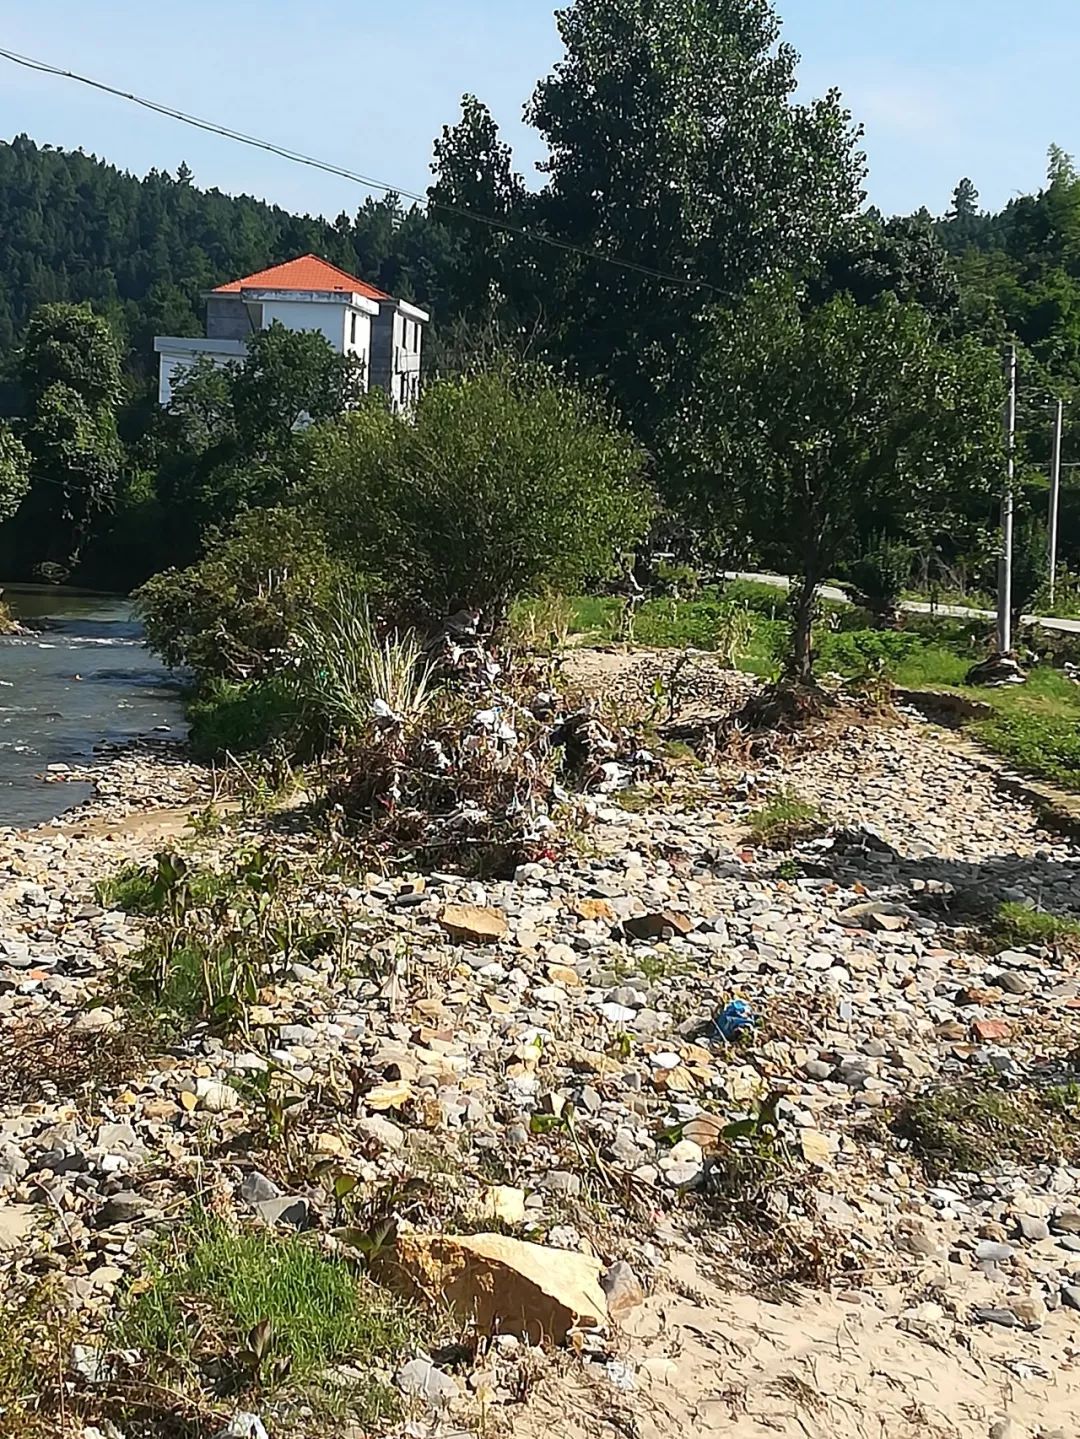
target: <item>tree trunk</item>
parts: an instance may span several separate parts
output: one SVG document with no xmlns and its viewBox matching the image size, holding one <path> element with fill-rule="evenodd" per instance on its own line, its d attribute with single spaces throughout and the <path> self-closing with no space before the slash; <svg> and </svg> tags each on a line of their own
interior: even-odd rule
<svg viewBox="0 0 1080 1439">
<path fill-rule="evenodd" d="M 797 583 L 792 592 L 791 601 L 792 627 L 792 643 L 789 667 L 789 679 L 798 687 L 810 687 L 813 682 L 812 624 L 818 582 L 805 575 Z"/>
</svg>

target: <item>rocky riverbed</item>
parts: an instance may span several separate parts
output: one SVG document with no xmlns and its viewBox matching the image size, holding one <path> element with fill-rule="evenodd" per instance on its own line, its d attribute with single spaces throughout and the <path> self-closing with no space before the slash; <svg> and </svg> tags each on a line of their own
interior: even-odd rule
<svg viewBox="0 0 1080 1439">
<path fill-rule="evenodd" d="M 516 1433 L 612 1434 L 1075 1436 L 1080 1384 L 1080 1153 L 1007 1136 L 977 1169 L 922 1163 L 896 1120 L 909 1098 L 993 1078 L 1023 1094 L 1054 1087 L 1062 1134 L 1080 1129 L 1077 1080 L 1080 960 L 1066 947 L 992 945 L 979 937 L 981 920 L 1003 899 L 1080 917 L 1080 852 L 1003 787 L 996 767 L 911 715 L 896 723 L 841 726 L 821 745 L 777 755 L 756 769 L 677 762 L 655 786 L 597 799 L 576 859 L 522 865 L 512 878 L 479 882 L 441 874 L 388 878 L 334 869 L 300 824 L 244 811 L 190 825 L 208 802 L 207 776 L 175 754 L 124 754 L 97 775 L 98 798 L 59 827 L 0 835 L 0 1014 L 9 1060 L 0 1083 L 0 1261 L 16 1275 L 53 1271 L 81 1327 L 81 1379 L 92 1388 L 107 1362 L 111 1316 L 154 1245 L 197 1204 L 282 1229 L 335 1230 L 345 1204 L 332 1185 L 347 1174 L 371 1219 L 386 1196 L 403 1231 L 471 1234 L 485 1227 L 568 1254 L 596 1256 L 611 1318 L 567 1361 L 508 1335 L 490 1352 L 401 1370 L 411 1436 L 472 1432 L 492 1423 Z M 212 868 L 254 848 L 269 849 L 303 876 L 295 925 L 329 927 L 334 945 L 293 958 L 255 998 L 240 1036 L 225 1041 L 202 1029 L 162 1047 L 135 1034 L 118 978 L 143 939 L 143 921 L 97 902 L 95 887 L 121 864 L 178 847 Z M 787 854 L 749 844 L 748 814 L 782 791 L 821 807 L 828 831 Z M 746 1001 L 754 1026 L 726 1040 L 715 1018 L 734 999 Z M 726 1126 L 741 1121 L 752 1133 L 753 1171 L 732 1162 Z M 274 1125 L 266 1099 L 270 1078 L 291 1104 Z M 286 1433 L 269 1397 L 256 1418 L 271 1434 Z M 200 1434 L 223 1432 L 229 1405 L 201 1419 Z"/>
</svg>

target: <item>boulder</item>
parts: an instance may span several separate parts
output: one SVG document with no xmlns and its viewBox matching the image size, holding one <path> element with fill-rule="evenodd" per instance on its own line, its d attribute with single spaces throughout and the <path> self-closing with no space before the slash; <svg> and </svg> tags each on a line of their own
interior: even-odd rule
<svg viewBox="0 0 1080 1439">
<path fill-rule="evenodd" d="M 607 1302 L 599 1281 L 602 1266 L 599 1260 L 574 1251 L 556 1249 L 494 1234 L 459 1236 L 399 1234 L 394 1250 L 378 1260 L 379 1277 L 415 1300 L 425 1300 L 441 1309 L 449 1306 L 460 1320 L 473 1324 L 481 1334 L 514 1334 L 536 1345 L 544 1341 L 563 1343 L 572 1329 L 604 1327 L 608 1321 Z"/>
<path fill-rule="evenodd" d="M 480 944 L 493 944 L 504 938 L 508 931 L 508 921 L 501 911 L 492 908 L 465 904 L 447 904 L 439 917 L 439 924 L 450 938 L 458 942 L 470 942 Z"/>
<path fill-rule="evenodd" d="M 666 908 L 665 910 L 632 917 L 624 920 L 623 929 L 628 936 L 641 940 L 654 940 L 662 938 L 666 931 L 670 931 L 676 935 L 686 936 L 694 929 L 694 923 L 686 916 Z"/>
</svg>

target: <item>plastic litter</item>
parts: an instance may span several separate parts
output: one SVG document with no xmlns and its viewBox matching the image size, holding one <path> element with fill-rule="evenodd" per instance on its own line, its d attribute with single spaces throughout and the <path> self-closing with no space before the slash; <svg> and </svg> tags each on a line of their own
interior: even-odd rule
<svg viewBox="0 0 1080 1439">
<path fill-rule="evenodd" d="M 714 1017 L 713 1024 L 716 1035 L 728 1042 L 734 1041 L 739 1035 L 752 1031 L 756 1024 L 756 1017 L 749 1003 L 741 999 L 732 999 Z"/>
</svg>

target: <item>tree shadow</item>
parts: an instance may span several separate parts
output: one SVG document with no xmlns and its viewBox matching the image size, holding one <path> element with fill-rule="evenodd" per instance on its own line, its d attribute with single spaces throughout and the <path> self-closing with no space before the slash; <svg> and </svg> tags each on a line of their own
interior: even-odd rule
<svg viewBox="0 0 1080 1439">
<path fill-rule="evenodd" d="M 909 857 L 869 830 L 845 830 L 834 837 L 830 848 L 799 857 L 804 873 L 829 879 L 850 889 L 857 883 L 872 891 L 888 888 L 905 891 L 904 900 L 912 909 L 958 925 L 986 916 L 1005 900 L 1027 905 L 1054 915 L 1080 917 L 1080 852 L 1052 853 L 1048 851 L 1026 856 L 1005 853 L 973 861 L 936 855 Z"/>
</svg>

